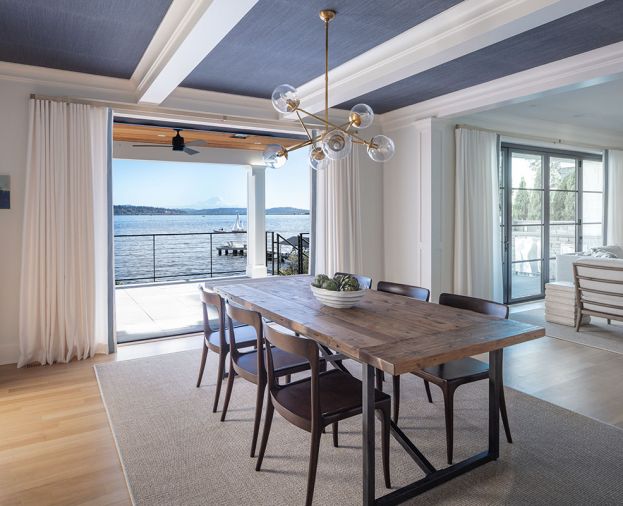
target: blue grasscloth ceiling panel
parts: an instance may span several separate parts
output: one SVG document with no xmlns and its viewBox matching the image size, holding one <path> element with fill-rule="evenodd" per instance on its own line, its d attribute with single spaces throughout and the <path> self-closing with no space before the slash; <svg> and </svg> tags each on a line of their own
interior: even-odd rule
<svg viewBox="0 0 623 506">
<path fill-rule="evenodd" d="M 173 0 L 0 0 L 0 60 L 10 62 L 124 78 L 130 77 Z"/>
<path fill-rule="evenodd" d="M 330 35 L 330 68 L 339 65 L 385 41 L 457 4 L 459 0 L 260 0 L 189 76 L 181 85 L 187 87 L 260 97 L 269 97 L 277 84 L 287 83 L 298 86 L 324 73 L 324 26 L 318 15 L 321 9 L 333 9 L 337 11 L 337 18 L 331 22 Z"/>
<path fill-rule="evenodd" d="M 407 78 L 342 104 L 336 107 L 347 109 L 360 102 L 368 103 L 377 113 L 383 113 L 535 67 L 618 42 L 623 41 L 623 0 L 607 0 L 595 5 L 477 51 L 424 72 Z"/>
</svg>

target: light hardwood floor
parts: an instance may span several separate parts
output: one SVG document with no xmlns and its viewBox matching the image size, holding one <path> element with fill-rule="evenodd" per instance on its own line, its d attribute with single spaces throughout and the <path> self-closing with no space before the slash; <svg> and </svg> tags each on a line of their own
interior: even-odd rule
<svg viewBox="0 0 623 506">
<path fill-rule="evenodd" d="M 17 369 L 13 366 L 0 366 L 0 505 L 126 505 L 130 503 L 125 481 L 92 367 L 94 362 L 122 360 L 201 347 L 201 336 L 120 347 L 118 354 L 92 360 L 52 366 Z M 509 348 L 505 355 L 505 382 L 509 386 L 623 429 L 623 397 L 620 392 L 623 381 L 623 355 L 608 352 L 549 338 L 542 339 Z"/>
</svg>

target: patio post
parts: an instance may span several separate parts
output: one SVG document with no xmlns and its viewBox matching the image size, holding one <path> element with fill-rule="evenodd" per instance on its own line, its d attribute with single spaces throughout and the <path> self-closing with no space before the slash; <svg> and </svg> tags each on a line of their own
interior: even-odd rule
<svg viewBox="0 0 623 506">
<path fill-rule="evenodd" d="M 266 253 L 265 200 L 265 173 L 266 167 L 253 165 L 248 167 L 247 178 L 247 260 L 246 275 L 252 278 L 263 277 L 267 277 Z"/>
</svg>

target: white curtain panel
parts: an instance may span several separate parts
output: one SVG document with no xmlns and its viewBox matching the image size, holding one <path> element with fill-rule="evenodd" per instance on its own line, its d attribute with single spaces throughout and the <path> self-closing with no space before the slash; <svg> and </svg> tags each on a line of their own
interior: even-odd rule
<svg viewBox="0 0 623 506">
<path fill-rule="evenodd" d="M 19 329 L 20 347 L 19 367 L 34 362 L 47 364 L 91 357 L 97 353 L 107 353 L 109 332 L 108 309 L 108 206 L 107 202 L 108 138 L 109 122 L 107 109 L 77 104 L 31 99 L 24 224 L 23 233 Z"/>
<path fill-rule="evenodd" d="M 336 161 L 330 161 L 327 168 L 317 172 L 315 212 L 316 228 L 314 248 L 315 274 L 323 273 L 331 276 L 336 272 L 362 273 L 362 227 L 359 209 L 360 205 L 359 174 L 358 162 L 359 158 L 358 149 L 354 147 L 351 155 L 344 159 Z"/>
<path fill-rule="evenodd" d="M 623 245 L 623 151 L 617 150 L 608 150 L 608 194 L 607 217 L 607 240 L 608 244 L 614 244 Z"/>
<path fill-rule="evenodd" d="M 494 133 L 462 128 L 457 128 L 456 133 L 455 241 L 454 262 L 454 289 L 456 293 L 498 301 L 503 300 L 501 245 L 499 211 L 498 156 L 498 136 Z"/>
</svg>

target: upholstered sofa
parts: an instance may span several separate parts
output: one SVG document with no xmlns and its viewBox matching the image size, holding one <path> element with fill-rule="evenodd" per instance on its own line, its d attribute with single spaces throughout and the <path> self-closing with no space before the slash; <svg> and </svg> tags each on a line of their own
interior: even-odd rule
<svg viewBox="0 0 623 506">
<path fill-rule="evenodd" d="M 556 260 L 556 281 L 563 282 L 574 283 L 573 270 L 573 264 L 578 261 L 588 260 L 597 262 L 615 259 L 623 259 L 623 247 L 619 245 L 611 245 L 592 249 L 586 252 L 581 252 L 557 255 Z"/>
</svg>

